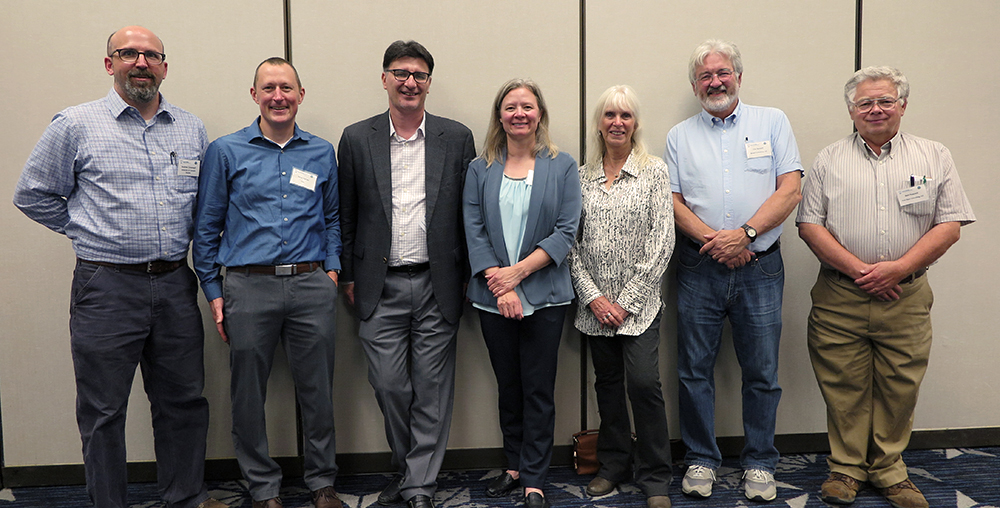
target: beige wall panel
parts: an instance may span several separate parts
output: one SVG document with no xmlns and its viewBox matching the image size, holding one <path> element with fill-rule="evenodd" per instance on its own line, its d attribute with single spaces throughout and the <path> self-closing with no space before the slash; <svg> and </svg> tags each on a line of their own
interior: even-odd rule
<svg viewBox="0 0 1000 508">
<path fill-rule="evenodd" d="M 292 4 L 293 59 L 308 91 L 299 115 L 300 126 L 337 144 L 345 126 L 387 110 L 388 102 L 380 81 L 382 57 L 386 47 L 396 39 L 414 39 L 424 44 L 436 59 L 427 111 L 462 122 L 473 130 L 479 150 L 484 139 L 491 103 L 501 84 L 513 77 L 530 77 L 538 82 L 549 105 L 553 140 L 562 148 L 578 157 L 578 3 L 567 0 L 540 3 L 520 0 L 508 2 L 420 1 L 405 4 L 383 1 L 363 2 L 300 0 Z M 455 411 L 449 446 L 453 448 L 501 447 L 496 404 L 496 385 L 474 309 L 468 305 L 459 333 Z M 353 309 L 341 306 L 335 383 L 338 445 L 339 452 L 388 451 L 380 413 L 367 380 L 367 363 L 357 338 L 357 327 Z M 568 444 L 579 419 L 578 344 L 575 334 L 566 334 L 563 341 L 557 384 L 556 444 Z"/>
<path fill-rule="evenodd" d="M 809 168 L 816 153 L 825 145 L 849 132 L 849 127 L 838 121 L 844 110 L 839 93 L 843 75 L 853 71 L 854 4 L 770 0 L 754 2 L 723 1 L 710 4 L 648 0 L 627 3 L 594 0 L 587 2 L 587 115 L 588 123 L 598 96 L 610 85 L 630 84 L 642 100 L 642 128 L 649 151 L 662 157 L 669 128 L 701 110 L 688 79 L 688 60 L 695 47 L 709 37 L 734 41 L 742 52 L 744 67 L 741 97 L 747 104 L 778 107 L 789 116 L 805 168 Z M 782 249 L 786 274 L 783 311 L 784 325 L 780 356 L 779 381 L 784 391 L 778 412 L 777 433 L 825 432 L 825 409 L 810 368 L 805 343 L 805 327 L 809 304 L 808 295 L 819 264 L 797 236 L 792 215 L 784 226 Z M 716 368 L 716 431 L 718 436 L 742 436 L 740 368 L 736 360 L 727 325 Z M 671 436 L 679 439 L 676 360 L 676 300 L 675 267 L 670 266 L 665 285 L 666 312 L 661 329 L 661 377 L 668 406 Z M 591 426 L 597 426 L 596 400 L 591 390 L 589 409 Z"/>
<path fill-rule="evenodd" d="M 0 136 L 0 198 L 0 235 L 6 239 L 0 246 L 0 349 L 0 363 L 5 467 L 81 462 L 80 440 L 75 421 L 75 392 L 68 331 L 69 290 L 74 256 L 68 240 L 25 218 L 10 202 L 22 166 L 53 115 L 66 107 L 104 97 L 113 83 L 102 67 L 107 35 L 126 24 L 142 24 L 157 33 L 165 43 L 169 73 L 160 90 L 168 100 L 202 117 L 211 140 L 250 123 L 257 110 L 248 97 L 250 78 L 262 55 L 281 54 L 283 46 L 282 3 L 265 0 L 210 2 L 187 0 L 150 4 L 119 1 L 69 0 L 32 1 L 10 0 L 0 5 L 0 62 L 6 69 L 19 69 L 0 85 L 5 96 L 18 98 L 0 104 L 0 115 L 7 120 Z M 206 350 L 206 391 L 211 409 L 208 456 L 231 457 L 228 348 L 218 339 L 203 297 L 199 296 L 207 327 Z M 282 454 L 295 454 L 294 424 L 294 409 L 286 367 L 276 368 L 271 407 L 272 449 Z M 153 456 L 148 406 L 137 374 L 126 429 L 129 460 L 151 460 Z"/>
<path fill-rule="evenodd" d="M 901 124 L 902 131 L 944 143 L 951 151 L 966 192 L 979 221 L 962 229 L 962 237 L 929 272 L 935 294 L 933 317 L 935 334 L 929 367 L 923 383 L 914 422 L 916 429 L 935 429 L 969 427 L 995 427 L 1000 425 L 1000 404 L 993 394 L 1000 385 L 1000 374 L 995 365 L 1000 352 L 997 284 L 1000 280 L 993 266 L 1000 230 L 995 219 L 1000 213 L 1000 200 L 996 199 L 996 140 L 1000 133 L 994 120 L 1000 113 L 1000 99 L 995 92 L 1000 76 L 1000 63 L 985 50 L 996 48 L 995 21 L 1000 15 L 1000 3 L 969 0 L 948 3 L 889 0 L 865 3 L 863 41 L 863 65 L 889 65 L 901 69 L 911 84 L 910 101 Z M 848 114 L 843 111 L 841 120 L 849 126 Z"/>
</svg>

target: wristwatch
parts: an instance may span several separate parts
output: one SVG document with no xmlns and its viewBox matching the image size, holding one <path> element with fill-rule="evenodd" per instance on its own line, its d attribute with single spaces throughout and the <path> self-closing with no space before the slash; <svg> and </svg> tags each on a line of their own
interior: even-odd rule
<svg viewBox="0 0 1000 508">
<path fill-rule="evenodd" d="M 751 243 L 755 241 L 757 237 L 757 233 L 756 229 L 749 225 L 745 223 L 741 227 L 745 232 Z"/>
</svg>

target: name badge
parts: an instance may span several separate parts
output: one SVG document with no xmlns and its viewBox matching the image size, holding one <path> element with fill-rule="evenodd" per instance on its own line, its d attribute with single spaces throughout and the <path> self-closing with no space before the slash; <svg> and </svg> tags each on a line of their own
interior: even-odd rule
<svg viewBox="0 0 1000 508">
<path fill-rule="evenodd" d="M 314 191 L 317 180 L 317 175 L 313 173 L 297 168 L 293 168 L 293 170 L 290 181 L 291 184 L 304 188 L 310 191 Z"/>
<path fill-rule="evenodd" d="M 178 175 L 183 176 L 198 177 L 200 173 L 200 160 L 179 159 L 178 164 Z"/>
<path fill-rule="evenodd" d="M 769 141 L 762 141 L 753 143 L 747 142 L 745 145 L 747 157 L 748 159 L 772 156 L 772 149 Z"/>
<path fill-rule="evenodd" d="M 532 186 L 534 174 L 534 170 L 529 170 L 528 174 L 525 181 L 526 181 L 526 185 L 531 186 Z"/>
<path fill-rule="evenodd" d="M 904 206 L 915 203 L 926 201 L 930 199 L 929 191 L 926 185 L 917 185 L 912 187 L 902 189 L 897 192 L 897 196 L 900 206 Z"/>
</svg>

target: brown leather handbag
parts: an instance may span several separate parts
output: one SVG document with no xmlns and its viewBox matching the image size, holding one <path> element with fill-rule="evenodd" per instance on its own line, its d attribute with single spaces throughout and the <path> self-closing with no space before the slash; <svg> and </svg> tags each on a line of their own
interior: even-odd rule
<svg viewBox="0 0 1000 508">
<path fill-rule="evenodd" d="M 597 456 L 597 450 L 598 430 L 597 429 L 586 430 L 573 434 L 573 451 L 574 467 L 578 475 L 591 475 L 596 474 L 599 470 L 600 466 Z"/>
</svg>

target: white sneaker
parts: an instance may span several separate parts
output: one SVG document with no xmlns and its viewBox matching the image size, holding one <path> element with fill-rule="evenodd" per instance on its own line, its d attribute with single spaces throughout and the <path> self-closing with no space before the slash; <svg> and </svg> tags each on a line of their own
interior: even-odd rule
<svg viewBox="0 0 1000 508">
<path fill-rule="evenodd" d="M 753 501 L 765 502 L 774 500 L 776 497 L 776 488 L 773 474 L 764 470 L 758 469 L 751 469 L 744 472 L 743 477 L 743 485 L 746 498 Z"/>
<path fill-rule="evenodd" d="M 711 496 L 713 484 L 716 479 L 715 470 L 705 466 L 697 465 L 693 465 L 688 468 L 682 481 L 682 492 L 687 495 L 697 497 L 706 498 Z"/>
</svg>

